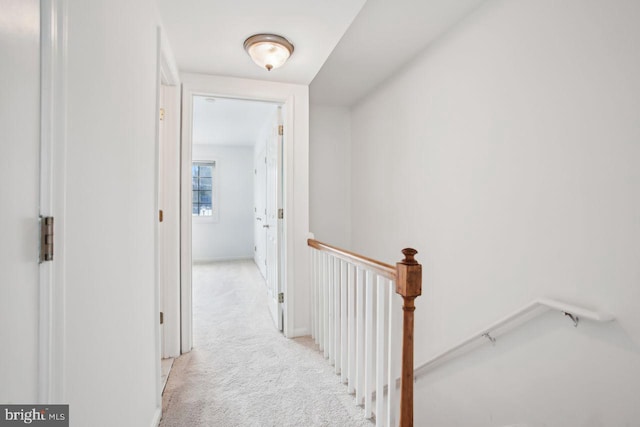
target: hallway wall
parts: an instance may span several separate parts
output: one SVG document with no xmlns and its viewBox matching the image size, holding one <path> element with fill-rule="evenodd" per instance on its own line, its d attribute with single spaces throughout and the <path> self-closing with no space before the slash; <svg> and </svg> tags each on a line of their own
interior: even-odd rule
<svg viewBox="0 0 640 427">
<path fill-rule="evenodd" d="M 315 238 L 330 244 L 345 248 L 351 246 L 351 174 L 350 169 L 352 158 L 350 141 L 351 137 L 350 112 L 347 107 L 337 107 L 312 104 L 310 108 L 310 163 L 309 167 L 310 181 L 310 230 L 314 233 Z"/>
<path fill-rule="evenodd" d="M 640 419 L 636 398 L 640 393 L 640 286 L 640 198 L 640 79 L 640 52 L 635 45 L 640 38 L 640 3 L 629 0 L 602 1 L 490 0 L 352 109 L 352 248 L 389 262 L 399 260 L 401 247 L 414 246 L 424 267 L 423 295 L 416 302 L 416 364 L 541 295 L 613 313 L 618 320 L 605 326 L 582 321 L 577 329 L 560 314 L 545 316 L 491 345 L 439 369 L 416 384 L 416 424 L 425 425 L 495 426 L 500 425 L 637 425 Z"/>
<path fill-rule="evenodd" d="M 89 2 L 70 0 L 68 4 L 68 91 L 66 220 L 64 233 L 66 278 L 65 283 L 65 402 L 70 404 L 71 426 L 150 426 L 159 413 L 156 333 L 158 318 L 155 289 L 154 232 L 156 225 L 155 186 L 157 52 L 157 18 L 154 0 L 98 0 Z"/>
<path fill-rule="evenodd" d="M 215 160 L 218 183 L 214 183 L 217 189 L 218 200 L 213 201 L 219 204 L 218 220 L 214 221 L 208 218 L 193 218 L 192 238 L 194 262 L 230 260 L 252 258 L 254 242 L 253 205 L 253 146 L 233 146 L 193 144 L 193 160 Z"/>
</svg>

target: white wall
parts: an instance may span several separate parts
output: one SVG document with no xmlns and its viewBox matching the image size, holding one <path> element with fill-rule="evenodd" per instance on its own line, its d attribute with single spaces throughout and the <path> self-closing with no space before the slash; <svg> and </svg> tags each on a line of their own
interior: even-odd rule
<svg viewBox="0 0 640 427">
<path fill-rule="evenodd" d="M 577 329 L 560 315 L 546 315 L 479 351 L 441 368 L 416 384 L 416 424 L 450 426 L 550 425 L 591 426 L 636 425 L 640 423 L 640 313 L 636 308 L 640 297 L 640 199 L 640 49 L 639 2 L 629 0 L 603 1 L 492 0 L 434 44 L 404 70 L 354 107 L 352 118 L 352 236 L 354 249 L 388 261 L 398 261 L 401 247 L 415 246 L 424 265 L 423 294 L 416 303 L 416 364 L 540 295 L 614 313 L 618 321 L 603 326 L 583 321 Z"/>
<path fill-rule="evenodd" d="M 310 157 L 309 171 L 310 201 L 310 229 L 314 234 L 316 239 L 337 246 L 345 248 L 351 246 L 351 143 L 350 110 L 345 107 L 336 107 L 313 104 L 310 107 Z"/>
<path fill-rule="evenodd" d="M 253 186 L 253 146 L 234 146 L 193 144 L 193 160 L 215 160 L 216 176 L 219 182 L 214 184 L 218 191 L 219 213 L 217 222 L 207 218 L 194 218 L 192 231 L 193 257 L 194 262 L 252 258 L 254 245 L 253 202 L 254 195 Z"/>
<path fill-rule="evenodd" d="M 38 294 L 39 290 L 38 279 L 39 230 L 38 226 L 39 182 L 40 114 L 39 1 L 3 0 L 0 6 L 3 15 L 0 21 L 0 74 L 0 172 L 0 198 L 2 205 L 0 212 L 0 234 L 2 238 L 0 245 L 0 340 L 2 347 L 0 354 L 0 402 L 7 403 L 37 402 L 38 396 Z"/>
<path fill-rule="evenodd" d="M 70 404 L 71 426 L 149 426 L 157 415 L 157 360 L 156 338 L 158 315 L 156 303 L 154 255 L 154 233 L 157 221 L 155 185 L 157 54 L 157 24 L 154 1 L 150 0 L 68 1 L 68 75 L 67 172 L 65 248 L 66 264 L 65 296 L 66 343 L 65 350 L 65 402 Z"/>
</svg>

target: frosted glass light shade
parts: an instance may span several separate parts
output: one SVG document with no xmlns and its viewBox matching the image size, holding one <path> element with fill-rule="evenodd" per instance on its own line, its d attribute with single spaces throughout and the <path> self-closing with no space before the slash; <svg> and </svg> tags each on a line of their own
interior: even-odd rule
<svg viewBox="0 0 640 427">
<path fill-rule="evenodd" d="M 257 65 L 270 71 L 283 65 L 293 52 L 294 48 L 292 44 L 287 40 L 280 36 L 268 34 L 258 34 L 250 37 L 244 42 L 244 48 L 252 59 Z"/>
</svg>

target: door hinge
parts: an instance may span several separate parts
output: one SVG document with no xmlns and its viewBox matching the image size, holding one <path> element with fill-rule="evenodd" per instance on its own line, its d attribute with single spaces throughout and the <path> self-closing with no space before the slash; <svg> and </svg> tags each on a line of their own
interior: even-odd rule
<svg viewBox="0 0 640 427">
<path fill-rule="evenodd" d="M 257 250 L 257 246 L 254 246 L 254 252 L 258 251 Z"/>
<path fill-rule="evenodd" d="M 160 108 L 159 115 L 159 120 L 163 121 L 164 120 L 165 112 L 164 108 Z"/>
<path fill-rule="evenodd" d="M 159 210 L 159 222 L 163 222 L 163 210 Z"/>
<path fill-rule="evenodd" d="M 278 128 L 278 135 L 282 136 L 284 133 L 283 125 L 279 125 Z"/>
<path fill-rule="evenodd" d="M 278 296 L 278 302 L 280 303 L 284 303 L 284 293 L 279 293 Z"/>
<path fill-rule="evenodd" d="M 42 263 L 46 261 L 52 261 L 54 254 L 54 217 L 40 217 L 40 255 L 39 262 Z"/>
<path fill-rule="evenodd" d="M 278 209 L 278 219 L 283 219 L 284 217 L 284 215 L 283 208 L 279 208 L 281 209 Z"/>
<path fill-rule="evenodd" d="M 162 312 L 160 312 L 160 324 L 163 324 L 164 322 L 164 313 Z"/>
</svg>

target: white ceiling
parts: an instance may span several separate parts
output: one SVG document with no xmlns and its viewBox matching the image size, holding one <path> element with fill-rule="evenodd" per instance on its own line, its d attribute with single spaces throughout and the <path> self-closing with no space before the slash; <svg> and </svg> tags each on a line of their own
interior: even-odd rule
<svg viewBox="0 0 640 427">
<path fill-rule="evenodd" d="M 311 103 L 350 106 L 399 70 L 436 39 L 478 7 L 484 0 L 280 0 L 268 2 L 256 0 L 157 0 L 160 13 L 180 71 L 277 81 L 310 85 Z M 243 49 L 243 41 L 251 35 L 264 32 L 279 34 L 289 39 L 296 46 L 293 55 L 283 67 L 269 72 L 255 65 Z"/>
<path fill-rule="evenodd" d="M 437 38 L 479 6 L 484 0 L 368 0 L 361 11 L 332 53 L 310 86 L 311 103 L 335 105 L 351 105 L 359 100 L 367 93 L 392 75 Z"/>
<path fill-rule="evenodd" d="M 310 83 L 363 5 L 366 0 L 278 0 L 272 1 L 250 0 L 157 0 L 160 14 L 180 71 L 232 76 L 304 84 Z M 255 33 L 273 33 L 283 36 L 295 45 L 294 53 L 284 66 L 269 72 L 256 66 L 243 49 L 244 40 Z"/>
<path fill-rule="evenodd" d="M 248 146 L 253 146 L 266 126 L 269 126 L 275 117 L 277 104 L 272 103 L 222 98 L 213 98 L 201 96 L 195 96 L 193 102 L 193 144 L 202 144 Z"/>
</svg>

